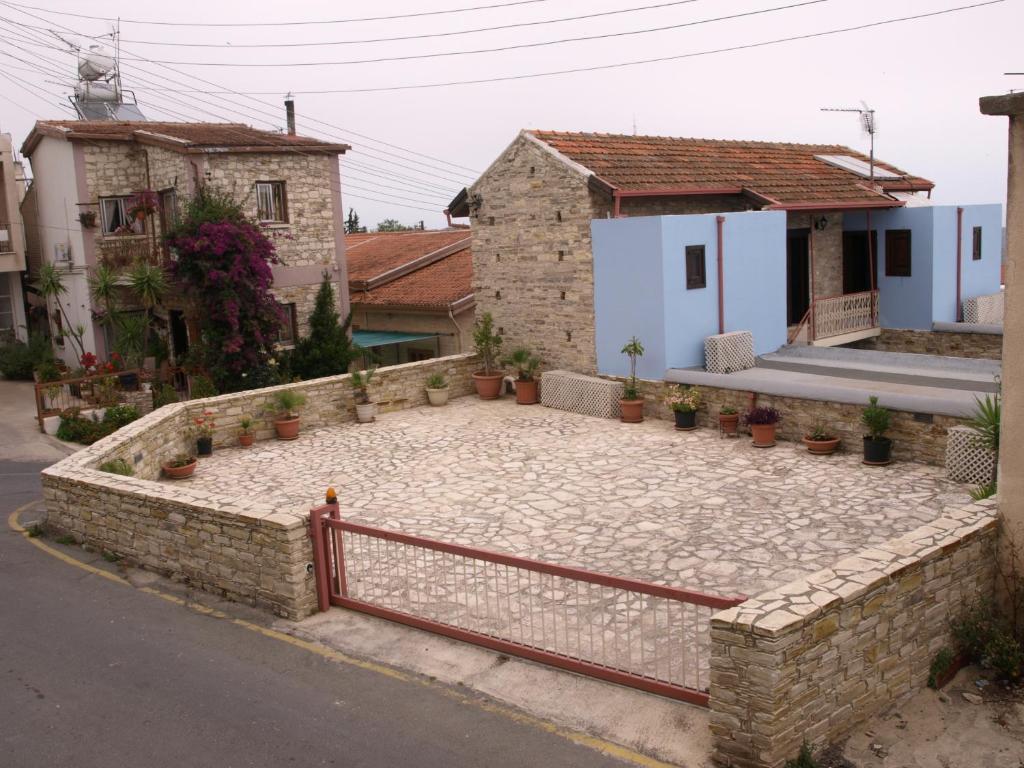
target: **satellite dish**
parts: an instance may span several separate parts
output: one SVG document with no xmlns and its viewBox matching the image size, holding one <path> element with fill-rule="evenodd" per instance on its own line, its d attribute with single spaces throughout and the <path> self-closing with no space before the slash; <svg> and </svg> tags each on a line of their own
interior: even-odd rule
<svg viewBox="0 0 1024 768">
<path fill-rule="evenodd" d="M 115 59 L 101 46 L 95 45 L 90 47 L 89 51 L 81 55 L 78 65 L 78 73 L 81 80 L 91 82 L 103 79 L 115 69 Z"/>
</svg>

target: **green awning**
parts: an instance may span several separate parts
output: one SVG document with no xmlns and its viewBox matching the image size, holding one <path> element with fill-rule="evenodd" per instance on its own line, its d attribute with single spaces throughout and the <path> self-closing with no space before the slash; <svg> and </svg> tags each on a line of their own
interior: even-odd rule
<svg viewBox="0 0 1024 768">
<path fill-rule="evenodd" d="M 352 332 L 353 342 L 364 348 L 372 348 L 402 343 L 436 338 L 438 334 L 423 334 L 388 331 L 359 330 Z"/>
</svg>

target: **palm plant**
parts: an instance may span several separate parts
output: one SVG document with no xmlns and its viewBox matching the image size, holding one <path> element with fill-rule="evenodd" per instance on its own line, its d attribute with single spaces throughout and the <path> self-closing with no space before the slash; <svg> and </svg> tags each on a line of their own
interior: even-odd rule
<svg viewBox="0 0 1024 768">
<path fill-rule="evenodd" d="M 623 398 L 627 400 L 635 400 L 639 398 L 639 392 L 637 384 L 636 371 L 637 358 L 642 357 L 645 351 L 639 339 L 635 335 L 622 348 L 621 353 L 627 355 L 630 361 L 630 376 L 624 390 Z"/>
<path fill-rule="evenodd" d="M 976 405 L 974 413 L 967 425 L 975 431 L 974 444 L 993 453 L 994 459 L 990 481 L 982 487 L 984 493 L 980 498 L 994 495 L 997 487 L 998 463 L 998 457 L 1000 438 L 1001 406 L 1001 400 L 1000 393 L 992 395 L 985 394 L 984 399 L 976 398 Z"/>
<path fill-rule="evenodd" d="M 273 394 L 273 406 L 269 409 L 275 412 L 283 419 L 289 419 L 298 417 L 295 411 L 306 403 L 306 397 L 304 393 L 291 389 L 282 389 Z"/>
<path fill-rule="evenodd" d="M 104 308 L 105 315 L 103 322 L 109 325 L 113 323 L 117 309 L 118 292 L 120 285 L 117 271 L 105 263 L 101 262 L 93 270 L 88 280 L 90 293 L 94 300 Z"/>
<path fill-rule="evenodd" d="M 168 289 L 168 284 L 166 275 L 161 267 L 140 260 L 133 265 L 127 276 L 128 287 L 143 307 L 146 323 L 146 330 L 143 338 L 142 355 L 143 361 L 148 355 L 149 339 L 153 308 L 161 303 Z"/>
<path fill-rule="evenodd" d="M 79 358 L 85 354 L 83 340 L 84 328 L 72 324 L 63 304 L 61 298 L 68 290 L 63 281 L 62 272 L 53 264 L 48 262 L 41 265 L 38 278 L 35 286 L 39 293 L 46 299 L 53 299 L 63 320 L 64 331 L 71 337 Z"/>
<path fill-rule="evenodd" d="M 516 349 L 508 356 L 501 361 L 503 365 L 515 368 L 517 372 L 517 379 L 520 381 L 533 381 L 542 362 L 540 358 L 532 354 L 530 350 L 524 347 L 521 347 Z"/>
<path fill-rule="evenodd" d="M 353 390 L 354 398 L 357 403 L 366 404 L 370 403 L 368 388 L 370 382 L 375 372 L 376 368 L 372 367 L 362 372 L 356 371 L 351 374 L 351 383 Z"/>
</svg>

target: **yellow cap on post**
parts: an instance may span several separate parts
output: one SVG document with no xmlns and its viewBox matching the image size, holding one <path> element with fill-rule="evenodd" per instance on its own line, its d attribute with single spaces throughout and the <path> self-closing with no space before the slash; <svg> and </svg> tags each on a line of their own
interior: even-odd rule
<svg viewBox="0 0 1024 768">
<path fill-rule="evenodd" d="M 333 487 L 328 487 L 326 494 L 326 504 L 337 504 L 337 493 Z"/>
</svg>

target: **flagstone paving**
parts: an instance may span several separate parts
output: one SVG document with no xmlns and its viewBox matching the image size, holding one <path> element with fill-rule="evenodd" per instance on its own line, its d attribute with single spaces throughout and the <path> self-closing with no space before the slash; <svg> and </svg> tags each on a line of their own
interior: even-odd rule
<svg viewBox="0 0 1024 768">
<path fill-rule="evenodd" d="M 650 420 L 636 426 L 535 406 L 519 406 L 509 399 L 488 402 L 462 397 L 441 408 L 419 408 L 380 415 L 374 424 L 347 424 L 304 432 L 296 442 L 264 441 L 249 449 L 218 449 L 183 486 L 300 511 L 320 502 L 328 485 L 337 488 L 343 518 L 407 533 L 641 579 L 727 594 L 754 594 L 831 565 L 842 557 L 900 535 L 940 516 L 944 507 L 969 501 L 965 487 L 944 480 L 942 468 L 901 462 L 886 468 L 866 468 L 855 453 L 815 458 L 800 445 L 781 442 L 772 449 L 753 449 L 748 438 L 720 439 L 716 431 L 676 432 L 669 422 Z"/>
</svg>

